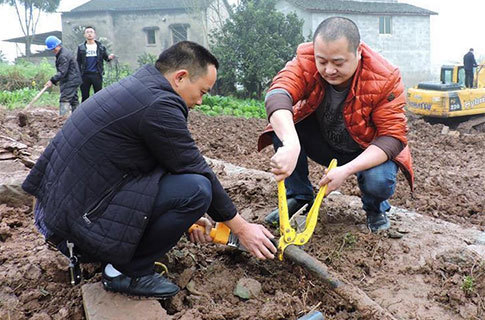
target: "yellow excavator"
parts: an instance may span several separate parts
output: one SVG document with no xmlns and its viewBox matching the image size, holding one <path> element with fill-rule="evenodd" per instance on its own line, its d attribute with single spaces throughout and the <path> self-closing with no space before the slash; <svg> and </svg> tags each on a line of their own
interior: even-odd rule
<svg viewBox="0 0 485 320">
<path fill-rule="evenodd" d="M 423 82 L 414 87 L 407 90 L 407 110 L 415 114 L 422 116 L 431 123 L 442 123 L 456 127 L 461 131 L 469 132 L 473 129 L 481 131 L 485 131 L 485 66 L 482 62 L 475 70 L 474 83 L 473 88 L 465 88 L 465 71 L 463 65 L 443 65 L 441 69 L 440 82 Z"/>
</svg>

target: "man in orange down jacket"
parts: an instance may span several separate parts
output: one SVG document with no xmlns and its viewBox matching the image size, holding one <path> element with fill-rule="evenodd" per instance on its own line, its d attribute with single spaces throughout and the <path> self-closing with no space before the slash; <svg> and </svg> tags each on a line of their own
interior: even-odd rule
<svg viewBox="0 0 485 320">
<path fill-rule="evenodd" d="M 259 151 L 273 142 L 276 152 L 269 163 L 277 181 L 284 179 L 287 190 L 288 208 L 290 216 L 306 204 L 311 207 L 314 195 L 312 186 L 308 178 L 308 167 L 307 156 L 321 165 L 328 165 L 332 158 L 337 158 L 339 166 L 324 175 L 318 185 L 328 184 L 328 193 L 338 189 L 349 176 L 356 174 L 361 194 L 363 208 L 367 215 L 367 226 L 373 232 L 389 229 L 390 225 L 386 212 L 390 210 L 389 198 L 394 194 L 398 167 L 402 170 L 412 189 L 414 178 L 411 158 L 406 136 L 407 124 L 404 112 L 405 98 L 404 89 L 399 70 L 361 41 L 358 28 L 353 21 L 342 17 L 332 17 L 323 21 L 316 29 L 312 42 L 299 45 L 296 56 L 274 78 L 265 99 L 267 115 L 270 123 L 257 142 Z M 275 225 L 279 222 L 278 208 L 265 217 L 266 222 Z"/>
</svg>

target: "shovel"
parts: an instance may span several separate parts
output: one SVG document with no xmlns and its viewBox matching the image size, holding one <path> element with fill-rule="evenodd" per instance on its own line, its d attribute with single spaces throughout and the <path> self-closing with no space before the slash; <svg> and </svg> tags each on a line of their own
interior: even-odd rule
<svg viewBox="0 0 485 320">
<path fill-rule="evenodd" d="M 18 123 L 20 127 L 23 127 L 28 124 L 26 123 L 28 122 L 27 115 L 25 112 L 25 111 L 33 106 L 33 105 L 49 87 L 48 86 L 44 86 L 41 90 L 30 102 L 24 109 L 23 111 L 19 112 L 18 117 Z"/>
<path fill-rule="evenodd" d="M 48 86 L 44 86 L 40 92 L 36 95 L 26 107 L 25 109 L 31 108 L 33 105 L 40 97 L 48 88 Z"/>
</svg>

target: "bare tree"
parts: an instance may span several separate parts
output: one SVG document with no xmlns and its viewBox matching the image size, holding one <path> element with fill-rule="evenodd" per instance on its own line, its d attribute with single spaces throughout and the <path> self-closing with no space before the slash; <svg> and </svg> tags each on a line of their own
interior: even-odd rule
<svg viewBox="0 0 485 320">
<path fill-rule="evenodd" d="M 216 29 L 220 30 L 227 18 L 231 17 L 233 13 L 233 6 L 229 2 L 229 0 L 181 0 L 188 13 L 198 20 L 202 22 L 203 31 L 206 43 L 209 43 L 208 35 L 212 30 Z"/>
<path fill-rule="evenodd" d="M 31 45 L 36 32 L 37 25 L 39 21 L 41 12 L 54 12 L 58 8 L 60 0 L 0 0 L 0 4 L 7 4 L 15 8 L 22 31 L 25 36 L 25 54 L 28 58 L 31 54 Z"/>
</svg>

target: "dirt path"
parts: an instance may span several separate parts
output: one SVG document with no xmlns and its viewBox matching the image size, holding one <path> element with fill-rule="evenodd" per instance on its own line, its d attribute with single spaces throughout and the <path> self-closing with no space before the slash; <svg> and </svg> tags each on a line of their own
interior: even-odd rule
<svg viewBox="0 0 485 320">
<path fill-rule="evenodd" d="M 363 225 L 364 218 L 354 178 L 341 189 L 342 195 L 334 194 L 325 203 L 320 214 L 321 218 L 310 243 L 304 249 L 364 291 L 373 299 L 400 319 L 485 319 L 485 272 L 483 234 L 485 227 L 484 171 L 481 166 L 485 155 L 485 135 L 441 135 L 441 126 L 431 126 L 419 120 L 412 120 L 410 136 L 417 178 L 416 191 L 412 198 L 402 176 L 391 203 L 398 207 L 391 216 L 393 224 L 392 232 L 380 235 L 369 234 Z M 300 267 L 287 262 L 272 261 L 264 262 L 253 259 L 246 254 L 215 245 L 200 247 L 183 240 L 163 260 L 170 269 L 169 276 L 184 288 L 174 299 L 162 303 L 174 320 L 185 319 L 295 319 L 312 310 L 319 310 L 329 319 L 358 319 L 362 317 L 350 305 Z M 33 226 L 31 208 L 23 202 L 0 204 L 0 319 L 83 319 L 80 286 L 72 287 L 66 281 L 67 259 L 47 248 Z M 243 170 L 236 174 L 224 172 L 221 166 L 214 167 L 242 214 L 251 221 L 258 221 L 276 205 L 276 185 L 269 175 L 257 170 L 267 171 L 267 160 L 272 153 L 269 149 L 257 154 L 254 141 L 266 122 L 253 119 L 211 118 L 192 112 L 190 116 L 190 128 L 204 155 L 256 170 Z M 27 145 L 27 151 L 35 158 L 63 122 L 52 110 L 35 110 L 29 125 L 19 128 L 15 112 L 0 111 L 0 143 L 6 142 L 2 135 Z M 243 277 L 255 279 L 263 288 L 258 298 L 243 300 L 232 294 L 238 280 Z M 84 265 L 85 282 L 99 282 L 99 265 Z M 0 177 L 16 170 L 26 170 L 18 161 L 13 164 L 0 160 Z M 312 165 L 312 181 L 318 181 L 320 168 Z"/>
</svg>

